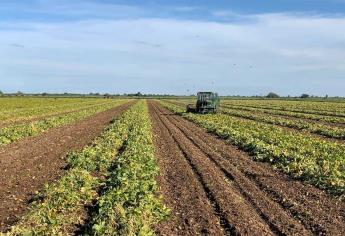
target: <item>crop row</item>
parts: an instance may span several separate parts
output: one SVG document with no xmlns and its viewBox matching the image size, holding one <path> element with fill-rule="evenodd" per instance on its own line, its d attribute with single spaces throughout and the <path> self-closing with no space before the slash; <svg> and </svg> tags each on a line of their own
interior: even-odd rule
<svg viewBox="0 0 345 236">
<path fill-rule="evenodd" d="M 141 101 L 133 106 L 119 118 L 114 121 L 92 145 L 87 147 L 80 152 L 70 154 L 67 159 L 68 163 L 68 169 L 60 180 L 46 186 L 42 194 L 38 195 L 37 200 L 33 203 L 29 212 L 20 222 L 11 229 L 8 235 L 66 235 L 74 233 L 79 230 L 79 234 L 98 235 L 152 235 L 152 225 L 163 219 L 168 215 L 168 211 L 162 203 L 162 199 L 157 193 L 157 185 L 155 179 L 159 171 L 155 161 L 150 122 L 145 102 Z M 87 212 L 85 208 L 92 205 L 93 212 Z"/>
<path fill-rule="evenodd" d="M 0 129 L 0 145 L 3 145 L 11 143 L 25 137 L 35 136 L 49 129 L 67 124 L 83 119 L 92 115 L 109 109 L 115 106 L 117 106 L 125 102 L 127 100 L 116 100 L 115 102 L 94 106 L 75 112 L 55 116 L 46 118 L 28 123 L 19 124 L 5 127 Z"/>
<path fill-rule="evenodd" d="M 278 110 L 296 112 L 306 113 L 313 114 L 334 116 L 345 117 L 345 107 L 343 103 L 324 102 L 296 101 L 272 100 L 224 100 L 224 104 L 253 107 L 265 109 Z"/>
<path fill-rule="evenodd" d="M 257 121 L 283 126 L 300 130 L 304 130 L 313 133 L 327 137 L 339 139 L 345 139 L 345 129 L 343 128 L 313 122 L 301 120 L 297 120 L 285 118 L 277 116 L 267 115 L 258 113 L 254 113 L 251 111 L 246 111 L 237 109 L 227 108 L 222 108 L 222 112 L 233 116 L 240 117 Z"/>
<path fill-rule="evenodd" d="M 228 105 L 227 101 L 223 102 L 222 101 L 221 110 L 227 113 L 241 117 L 259 120 L 264 122 L 268 122 L 274 124 L 283 125 L 288 127 L 295 128 L 302 130 L 307 130 L 310 132 L 323 135 L 327 137 L 343 139 L 344 137 L 344 133 L 343 129 L 339 127 L 337 129 L 336 125 L 330 125 L 319 123 L 317 122 L 330 123 L 336 123 L 340 124 L 345 123 L 345 118 L 339 117 L 332 117 L 310 114 L 294 112 L 275 110 L 271 110 L 267 108 L 264 109 L 255 107 L 250 107 L 235 105 Z M 193 103 L 192 101 L 184 100 L 166 100 L 166 102 L 177 105 L 184 106 L 189 103 Z M 284 118 L 286 117 L 291 117 L 292 119 Z M 266 114 L 270 116 L 264 115 Z"/>
<path fill-rule="evenodd" d="M 37 106 L 30 105 L 32 106 L 27 105 L 20 100 L 18 102 L 18 107 L 11 109 L 0 109 L 0 116 L 1 124 L 13 122 L 18 121 L 23 121 L 44 116 L 53 115 L 58 113 L 67 112 L 73 111 L 73 110 L 85 108 L 94 105 L 99 105 L 109 103 L 113 102 L 112 101 L 100 99 L 92 99 L 78 100 L 80 99 L 75 100 L 71 99 L 67 100 L 63 100 L 55 103 L 50 102 L 49 100 L 45 103 L 43 99 L 42 99 L 41 103 L 33 103 Z M 0 98 L 0 105 L 6 105 L 2 103 L 4 103 Z"/>
<path fill-rule="evenodd" d="M 271 106 L 269 101 L 264 101 L 268 103 L 263 103 L 263 101 L 257 100 L 239 100 L 241 101 L 233 100 L 221 100 L 221 108 L 229 108 L 242 110 L 249 111 L 260 112 L 268 114 L 278 115 L 291 117 L 296 118 L 306 119 L 324 122 L 338 124 L 345 124 L 345 117 L 339 116 L 332 115 L 328 115 L 323 112 L 318 111 L 313 113 L 308 113 L 303 107 L 291 109 L 284 108 L 278 109 L 274 108 L 274 105 Z M 195 103 L 195 98 L 194 100 L 188 99 L 181 99 L 177 100 L 166 100 L 166 101 L 177 104 L 177 103 L 181 104 Z M 309 102 L 313 104 L 309 105 L 309 106 L 313 105 L 317 106 L 319 104 L 316 102 Z M 274 101 L 276 102 L 280 102 L 283 104 L 287 103 L 287 101 Z M 256 103 L 260 104 L 262 103 L 266 105 L 256 105 Z M 289 111 L 293 109 L 295 111 Z M 315 108 L 316 110 L 319 108 Z"/>
<path fill-rule="evenodd" d="M 169 109 L 182 115 L 192 121 L 252 154 L 256 160 L 269 162 L 280 169 L 298 178 L 302 179 L 323 189 L 326 189 L 335 194 L 344 194 L 345 190 L 345 146 L 341 144 L 308 136 L 288 130 L 282 128 L 278 126 L 230 116 L 225 114 L 207 115 L 200 115 L 189 113 L 184 113 L 184 108 L 170 103 L 163 102 L 162 104 Z"/>
<path fill-rule="evenodd" d="M 254 107 L 227 105 L 222 104 L 224 105 L 220 106 L 224 108 L 229 108 L 242 110 L 249 111 L 260 112 L 268 114 L 286 116 L 294 118 L 313 120 L 323 122 L 338 124 L 345 124 L 345 118 L 343 117 L 326 116 L 322 115 L 310 114 L 298 112 L 284 111 L 280 110 L 276 110 L 266 109 Z"/>
<path fill-rule="evenodd" d="M 39 107 L 50 106 L 55 106 L 62 105 L 64 104 L 73 102 L 78 103 L 86 102 L 86 100 L 96 100 L 96 99 L 74 98 L 40 98 L 20 97 L 0 97 L 0 107 L 1 111 L 16 111 L 30 109 Z"/>
</svg>

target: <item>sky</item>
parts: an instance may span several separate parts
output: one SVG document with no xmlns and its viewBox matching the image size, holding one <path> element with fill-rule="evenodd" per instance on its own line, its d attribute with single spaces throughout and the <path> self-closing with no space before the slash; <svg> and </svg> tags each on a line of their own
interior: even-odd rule
<svg viewBox="0 0 345 236">
<path fill-rule="evenodd" d="M 131 93 L 136 92 L 184 95 L 209 90 L 218 92 L 222 95 L 264 95 L 272 91 L 285 96 L 295 96 L 305 93 L 322 96 L 345 96 L 345 0 L 166 0 L 128 0 L 124 1 L 108 0 L 0 0 L 0 90 L 6 92 L 14 92 L 18 91 L 38 93 L 42 92 L 109 93 Z"/>
</svg>

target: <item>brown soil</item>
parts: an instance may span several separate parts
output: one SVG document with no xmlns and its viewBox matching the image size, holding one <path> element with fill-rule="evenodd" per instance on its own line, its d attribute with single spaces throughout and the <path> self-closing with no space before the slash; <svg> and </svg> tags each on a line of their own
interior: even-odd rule
<svg viewBox="0 0 345 236">
<path fill-rule="evenodd" d="M 219 235 L 241 234 L 246 235 L 345 235 L 345 203 L 312 186 L 293 179 L 275 170 L 268 164 L 253 161 L 248 154 L 227 143 L 181 117 L 172 113 L 155 102 L 149 101 L 149 107 L 153 122 L 158 161 L 161 171 L 161 175 L 158 179 L 166 204 L 173 210 L 171 219 L 157 226 L 157 232 L 161 235 L 194 235 L 198 234 Z"/>
<path fill-rule="evenodd" d="M 27 210 L 30 199 L 34 196 L 36 191 L 40 191 L 44 186 L 44 184 L 55 180 L 63 174 L 63 169 L 66 164 L 64 158 L 68 152 L 79 150 L 93 141 L 111 121 L 114 117 L 119 115 L 131 106 L 133 102 L 127 103 L 89 117 L 76 123 L 52 129 L 36 137 L 25 138 L 15 143 L 0 148 L 0 164 L 1 168 L 0 183 L 0 232 L 5 230 L 16 222 Z"/>
</svg>

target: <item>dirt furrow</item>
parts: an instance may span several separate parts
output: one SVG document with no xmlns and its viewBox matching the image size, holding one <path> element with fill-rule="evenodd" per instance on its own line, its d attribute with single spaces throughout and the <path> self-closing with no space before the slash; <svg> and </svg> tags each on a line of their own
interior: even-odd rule
<svg viewBox="0 0 345 236">
<path fill-rule="evenodd" d="M 306 227 L 316 234 L 331 234 L 333 235 L 345 233 L 344 222 L 344 214 L 345 209 L 344 202 L 331 197 L 322 191 L 314 187 L 289 178 L 289 177 L 274 170 L 269 165 L 262 163 L 252 161 L 249 156 L 244 153 L 230 147 L 230 145 L 226 145 L 223 140 L 220 140 L 209 134 L 206 135 L 204 131 L 195 126 L 184 125 L 183 130 L 189 134 L 194 133 L 199 143 L 203 143 L 209 146 L 209 151 L 216 150 L 223 158 L 218 160 L 218 163 L 227 162 L 229 166 L 234 165 L 238 171 L 244 175 L 254 183 L 262 191 L 269 195 L 271 199 L 279 204 L 292 216 L 303 223 Z M 177 119 L 183 123 L 184 119 L 176 116 L 173 118 Z M 237 172 L 232 172 L 233 175 Z"/>
<path fill-rule="evenodd" d="M 277 171 L 273 170 L 272 167 L 264 163 L 259 163 L 254 161 L 245 153 L 228 144 L 212 135 L 208 134 L 202 129 L 180 117 L 172 114 L 166 110 L 156 105 L 157 107 L 182 133 L 210 159 L 217 168 L 232 180 L 233 187 L 238 190 L 245 200 L 249 202 L 256 211 L 266 222 L 274 233 L 291 235 L 294 234 L 302 234 L 343 235 L 345 230 L 344 223 L 344 203 L 309 185 L 293 180 Z"/>
<path fill-rule="evenodd" d="M 168 116 L 171 122 L 183 132 L 185 136 L 189 138 L 191 142 L 201 150 L 213 163 L 233 184 L 233 188 L 237 190 L 238 194 L 242 196 L 252 207 L 256 212 L 266 223 L 275 234 L 301 234 L 306 235 L 310 234 L 305 228 L 283 211 L 279 205 L 269 199 L 254 185 L 249 181 L 231 164 L 223 161 L 222 157 L 206 145 L 202 144 L 200 146 L 200 140 L 196 140 L 190 132 L 188 127 L 181 127 L 177 118 L 173 116 Z"/>
<path fill-rule="evenodd" d="M 160 170 L 160 175 L 158 179 L 160 190 L 164 197 L 165 204 L 173 211 L 169 220 L 161 223 L 156 228 L 157 233 L 161 235 L 223 235 L 224 231 L 220 225 L 221 223 L 219 219 L 215 214 L 214 209 L 209 200 L 207 194 L 204 190 L 202 184 L 198 181 L 197 177 L 193 172 L 180 149 L 176 146 L 173 138 L 162 122 L 159 115 L 155 110 L 151 104 L 149 104 L 149 110 L 153 124 L 154 138 L 156 149 L 156 155 Z"/>
<path fill-rule="evenodd" d="M 164 125 L 168 128 L 170 133 L 179 147 L 185 154 L 186 159 L 190 163 L 191 167 L 199 177 L 204 187 L 212 197 L 214 202 L 218 205 L 221 215 L 232 227 L 231 232 L 234 234 L 272 235 L 276 233 L 274 229 L 271 229 L 250 205 L 233 186 L 233 183 L 221 172 L 217 168 L 198 147 L 197 147 L 175 126 L 170 122 L 166 116 L 160 113 Z"/>
<path fill-rule="evenodd" d="M 189 136 L 189 139 L 205 153 L 208 157 L 228 178 L 232 180 L 236 188 L 253 207 L 261 217 L 265 220 L 272 230 L 278 234 L 301 234 L 306 235 L 311 234 L 305 228 L 290 215 L 286 213 L 280 205 L 268 198 L 264 192 L 263 192 L 234 166 L 211 148 L 200 139 L 198 138 Z M 177 123 L 174 125 L 178 126 L 181 131 L 188 135 L 189 129 Z"/>
<path fill-rule="evenodd" d="M 60 177 L 63 173 L 65 162 L 64 158 L 68 152 L 78 150 L 91 143 L 93 139 L 100 135 L 103 130 L 111 121 L 115 116 L 119 115 L 131 106 L 133 102 L 127 103 L 97 114 L 75 123 L 49 130 L 36 137 L 29 137 L 0 148 L 0 164 L 2 172 L 0 176 L 0 232 L 5 230 L 12 225 L 24 214 L 27 209 L 30 199 L 34 196 L 36 191 L 40 191 L 43 187 L 45 183 L 53 181 Z"/>
</svg>

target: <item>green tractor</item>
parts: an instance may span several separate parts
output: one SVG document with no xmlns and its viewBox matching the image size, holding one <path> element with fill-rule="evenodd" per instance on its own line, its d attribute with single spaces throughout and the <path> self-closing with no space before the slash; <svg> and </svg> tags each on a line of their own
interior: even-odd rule
<svg viewBox="0 0 345 236">
<path fill-rule="evenodd" d="M 186 112 L 191 112 L 204 114 L 207 113 L 217 113 L 219 107 L 220 101 L 219 97 L 217 93 L 209 92 L 198 92 L 197 95 L 197 99 L 196 106 L 192 105 L 193 104 L 188 104 L 186 108 Z"/>
</svg>

